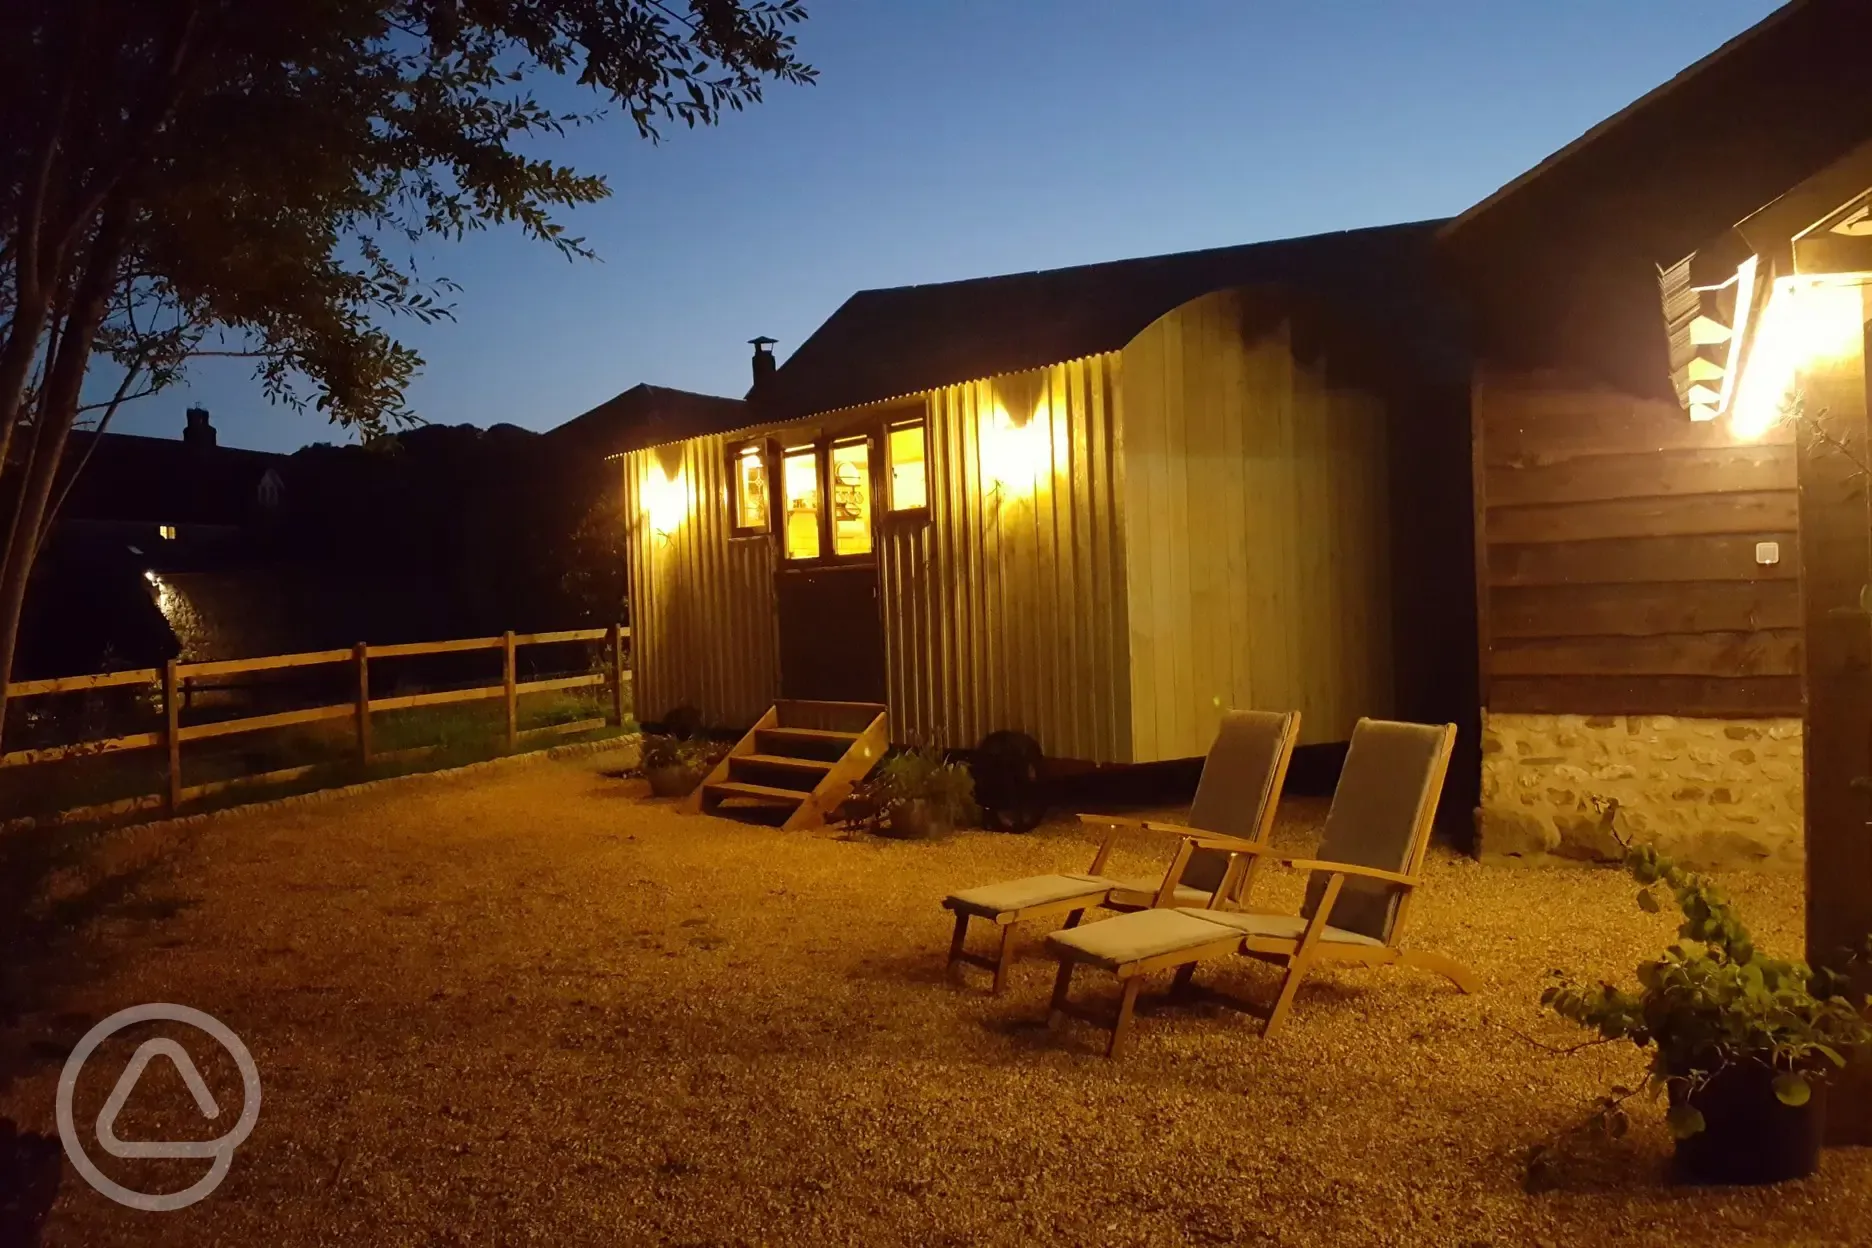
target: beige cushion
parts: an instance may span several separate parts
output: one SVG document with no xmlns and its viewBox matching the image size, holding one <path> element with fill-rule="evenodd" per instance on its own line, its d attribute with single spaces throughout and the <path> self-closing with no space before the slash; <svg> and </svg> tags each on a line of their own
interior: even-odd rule
<svg viewBox="0 0 1872 1248">
<path fill-rule="evenodd" d="M 1184 912 L 1236 929 L 1248 935 L 1299 940 L 1307 921 L 1300 916 L 1200 910 Z M 1382 947 L 1382 942 L 1361 933 L 1348 931 L 1328 925 L 1321 934 L 1320 941 Z"/>
<path fill-rule="evenodd" d="M 1114 881 L 1109 900 L 1112 905 L 1142 908 L 1154 906 L 1156 896 L 1162 884 L 1162 876 L 1139 876 Z M 1210 891 L 1180 883 L 1175 888 L 1173 905 L 1201 908 L 1210 902 Z"/>
<path fill-rule="evenodd" d="M 1291 713 L 1231 710 L 1222 714 L 1215 739 L 1206 758 L 1189 813 L 1188 827 L 1246 840 L 1256 839 L 1261 816 L 1267 802 L 1278 800 L 1279 794 L 1271 791 Z M 1230 856 L 1218 850 L 1196 850 L 1179 881 L 1200 891 L 1199 904 L 1222 882 Z"/>
<path fill-rule="evenodd" d="M 1089 875 L 1051 874 L 1012 880 L 950 894 L 943 902 L 944 908 L 991 917 L 1023 911 L 1035 907 L 1082 901 L 1088 906 L 1099 904 L 1117 881 Z"/>
<path fill-rule="evenodd" d="M 1189 910 L 1148 909 L 1050 934 L 1046 940 L 1050 950 L 1109 969 L 1158 956 L 1195 948 L 1240 935 L 1232 928 Z"/>
</svg>

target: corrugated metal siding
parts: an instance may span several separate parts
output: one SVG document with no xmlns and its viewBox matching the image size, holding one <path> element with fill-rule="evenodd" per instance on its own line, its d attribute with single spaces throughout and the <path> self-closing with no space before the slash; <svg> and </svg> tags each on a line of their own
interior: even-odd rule
<svg viewBox="0 0 1872 1248">
<path fill-rule="evenodd" d="M 624 455 L 622 468 L 629 550 L 635 716 L 654 722 L 681 705 L 693 705 L 710 725 L 736 728 L 751 724 L 772 703 L 778 688 L 771 542 L 764 538 L 734 538 L 730 524 L 727 438 L 713 435 Z M 687 501 L 681 519 L 667 535 L 655 532 L 643 503 L 651 475 L 681 483 Z"/>
<path fill-rule="evenodd" d="M 930 393 L 930 516 L 925 524 L 887 516 L 878 553 L 893 733 L 967 747 L 997 728 L 1030 732 L 1050 756 L 1100 762 L 1131 762 L 1123 520 L 1116 504 L 1121 488 L 1116 352 Z M 1045 421 L 1046 445 L 1033 486 L 984 484 L 983 429 L 999 408 L 1014 418 Z"/>
</svg>

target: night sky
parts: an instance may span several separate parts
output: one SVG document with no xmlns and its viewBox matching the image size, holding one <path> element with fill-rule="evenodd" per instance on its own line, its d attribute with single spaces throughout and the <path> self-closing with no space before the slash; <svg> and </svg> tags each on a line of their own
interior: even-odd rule
<svg viewBox="0 0 1872 1248">
<path fill-rule="evenodd" d="M 799 29 L 802 55 L 822 72 L 818 86 L 772 88 L 765 103 L 711 131 L 670 130 L 656 148 L 615 119 L 547 149 L 610 180 L 614 197 L 566 219 L 602 256 L 602 263 L 573 263 L 509 230 L 438 248 L 424 266 L 461 282 L 456 323 L 401 331 L 428 361 L 409 397 L 427 421 L 548 428 L 639 382 L 738 395 L 748 386 L 748 337 L 774 335 L 784 358 L 853 291 L 1218 246 L 1457 213 L 1769 13 L 1772 0 L 1171 0 L 807 0 L 813 17 Z M 189 404 L 209 406 L 224 444 L 282 450 L 345 437 L 318 417 L 269 407 L 243 366 L 221 363 L 119 415 L 120 430 L 178 437 Z M 548 98 L 575 102 L 561 85 Z"/>
</svg>

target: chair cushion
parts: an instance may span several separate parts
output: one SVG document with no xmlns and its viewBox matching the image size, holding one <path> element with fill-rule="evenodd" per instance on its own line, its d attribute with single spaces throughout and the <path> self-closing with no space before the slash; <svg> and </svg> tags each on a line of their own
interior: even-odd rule
<svg viewBox="0 0 1872 1248">
<path fill-rule="evenodd" d="M 1187 820 L 1192 828 L 1247 840 L 1256 839 L 1265 804 L 1279 797 L 1271 791 L 1291 713 L 1230 710 L 1221 715 L 1215 739 L 1206 758 Z M 1200 905 L 1221 882 L 1230 862 L 1228 854 L 1203 849 L 1193 855 L 1180 881 L 1201 891 Z"/>
<path fill-rule="evenodd" d="M 1088 875 L 1051 874 L 1023 878 L 952 893 L 942 902 L 945 908 L 991 917 L 1018 912 L 1038 906 L 1061 904 L 1078 900 L 1089 906 L 1099 904 L 1117 881 Z"/>
<path fill-rule="evenodd" d="M 1146 875 L 1114 881 L 1109 900 L 1113 905 L 1136 908 L 1146 908 L 1155 904 L 1155 898 L 1162 884 L 1162 877 Z M 1210 891 L 1179 882 L 1175 890 L 1172 905 L 1199 908 L 1207 905 L 1210 899 Z M 1189 879 L 1187 871 L 1183 879 Z"/>
<path fill-rule="evenodd" d="M 1050 950 L 1109 969 L 1149 958 L 1200 947 L 1238 934 L 1230 927 L 1202 916 L 1207 912 L 1165 909 L 1147 909 L 1051 934 L 1046 938 Z"/>
<path fill-rule="evenodd" d="M 1299 940 L 1307 920 L 1295 915 L 1286 915 L 1204 910 L 1192 912 L 1214 923 L 1228 926 L 1249 935 Z M 1382 942 L 1361 933 L 1340 929 L 1329 924 L 1321 934 L 1321 941 L 1382 947 Z"/>
<path fill-rule="evenodd" d="M 1445 727 L 1362 719 L 1356 724 L 1315 858 L 1401 872 L 1409 869 L 1415 845 L 1418 820 L 1426 803 L 1436 801 L 1431 786 L 1444 747 Z M 1330 915 L 1334 926 L 1382 940 L 1389 936 L 1403 890 L 1397 885 L 1349 875 Z M 1310 915 L 1323 898 L 1328 876 L 1317 871 L 1309 881 L 1303 913 Z"/>
</svg>

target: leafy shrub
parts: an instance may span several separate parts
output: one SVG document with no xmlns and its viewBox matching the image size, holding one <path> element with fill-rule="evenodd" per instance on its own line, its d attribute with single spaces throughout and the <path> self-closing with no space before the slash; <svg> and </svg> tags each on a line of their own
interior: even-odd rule
<svg viewBox="0 0 1872 1248">
<path fill-rule="evenodd" d="M 1752 1063 L 1772 1070 L 1775 1095 L 1789 1106 L 1803 1105 L 1811 1096 L 1811 1081 L 1845 1065 L 1850 1052 L 1872 1036 L 1844 976 L 1800 962 L 1764 956 L 1731 905 L 1704 877 L 1681 868 L 1649 846 L 1627 846 L 1623 865 L 1642 887 L 1636 901 L 1647 913 L 1661 910 L 1655 886 L 1668 887 L 1683 915 L 1678 942 L 1637 967 L 1637 992 L 1605 983 L 1593 989 L 1560 984 L 1542 993 L 1542 1005 L 1609 1040 L 1625 1039 L 1652 1050 L 1649 1093 L 1673 1092 L 1668 1121 L 1672 1134 L 1682 1139 L 1704 1129 L 1702 1115 L 1687 1098 L 1716 1075 L 1735 1064 Z M 1601 1124 L 1620 1134 L 1625 1121 L 1616 1096 L 1602 1103 Z"/>
<path fill-rule="evenodd" d="M 645 771 L 678 767 L 701 771 L 709 770 L 726 752 L 727 747 L 705 738 L 679 738 L 667 735 L 653 734 L 643 738 L 640 768 Z"/>
<path fill-rule="evenodd" d="M 886 758 L 870 779 L 857 786 L 847 804 L 847 824 L 874 827 L 888 819 L 893 808 L 918 799 L 927 804 L 933 817 L 958 826 L 974 821 L 980 812 L 974 798 L 974 778 L 965 763 L 949 761 L 945 750 L 933 745 L 918 745 Z"/>
</svg>

